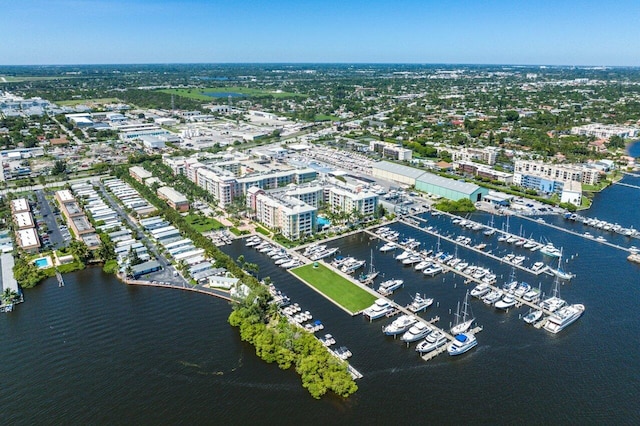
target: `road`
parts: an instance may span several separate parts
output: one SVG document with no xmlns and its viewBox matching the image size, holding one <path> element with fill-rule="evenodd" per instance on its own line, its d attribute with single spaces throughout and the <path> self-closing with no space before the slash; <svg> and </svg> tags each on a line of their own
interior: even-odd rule
<svg viewBox="0 0 640 426">
<path fill-rule="evenodd" d="M 125 220 L 127 224 L 134 233 L 132 237 L 141 242 L 148 248 L 151 253 L 161 265 L 163 269 L 161 271 L 148 275 L 145 279 L 163 282 L 167 282 L 174 285 L 181 286 L 189 285 L 181 275 L 173 276 L 173 268 L 170 263 L 157 249 L 157 245 L 147 237 L 137 223 L 132 220 L 120 205 L 112 198 L 111 194 L 107 192 L 102 183 L 98 182 L 100 192 L 108 204 L 112 208 Z"/>
<path fill-rule="evenodd" d="M 8 193 L 14 193 L 17 191 L 33 191 L 42 190 L 46 188 L 58 188 L 68 184 L 82 183 L 90 181 L 95 184 L 101 179 L 112 176 L 108 174 L 104 174 L 102 175 L 90 176 L 78 178 L 73 179 L 64 181 L 48 183 L 44 185 L 37 185 L 25 186 L 18 188 L 9 188 L 0 190 L 0 194 L 4 195 Z"/>
<path fill-rule="evenodd" d="M 43 190 L 36 190 L 35 192 L 39 207 L 40 213 L 42 215 L 42 219 L 46 224 L 49 231 L 49 236 L 52 248 L 59 249 L 67 245 L 58 226 L 55 215 L 52 210 Z"/>
</svg>

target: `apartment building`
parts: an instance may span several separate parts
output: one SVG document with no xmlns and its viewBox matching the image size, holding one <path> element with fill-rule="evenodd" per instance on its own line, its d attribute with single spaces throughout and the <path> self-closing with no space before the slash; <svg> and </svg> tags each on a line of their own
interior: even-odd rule
<svg viewBox="0 0 640 426">
<path fill-rule="evenodd" d="M 400 145 L 388 142 L 380 141 L 376 141 L 374 140 L 369 142 L 369 147 L 371 151 L 380 153 L 385 158 L 402 161 L 403 160 L 411 160 L 412 156 L 412 150 L 410 149 L 404 148 Z"/>
</svg>

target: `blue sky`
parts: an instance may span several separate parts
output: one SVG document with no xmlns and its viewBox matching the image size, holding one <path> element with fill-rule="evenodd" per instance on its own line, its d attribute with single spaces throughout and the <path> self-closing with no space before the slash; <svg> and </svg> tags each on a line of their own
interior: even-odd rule
<svg viewBox="0 0 640 426">
<path fill-rule="evenodd" d="M 640 1 L 512 0 L 438 1 L 420 0 L 315 0 L 227 1 L 211 0 L 0 0 L 0 65 L 29 64 L 51 64 L 225 62 L 372 62 L 600 65 L 640 66 L 640 33 L 636 28 L 640 10 Z"/>
</svg>

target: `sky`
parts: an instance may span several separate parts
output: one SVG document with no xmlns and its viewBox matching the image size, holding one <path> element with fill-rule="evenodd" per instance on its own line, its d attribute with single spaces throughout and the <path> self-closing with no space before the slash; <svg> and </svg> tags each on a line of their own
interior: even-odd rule
<svg viewBox="0 0 640 426">
<path fill-rule="evenodd" d="M 60 64 L 183 63 L 435 63 L 640 66 L 640 32 L 637 27 L 640 10 L 639 0 L 528 0 L 457 0 L 366 0 L 269 0 L 0 0 L 0 65 Z"/>
</svg>

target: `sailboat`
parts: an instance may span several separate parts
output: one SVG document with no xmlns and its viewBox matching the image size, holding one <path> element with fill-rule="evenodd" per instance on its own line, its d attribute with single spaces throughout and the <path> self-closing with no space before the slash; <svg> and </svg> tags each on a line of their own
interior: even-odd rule
<svg viewBox="0 0 640 426">
<path fill-rule="evenodd" d="M 367 283 L 371 282 L 379 275 L 379 271 L 376 271 L 373 262 L 373 250 L 371 250 L 371 254 L 368 273 L 362 273 L 359 277 L 359 281 L 362 283 Z"/>
<path fill-rule="evenodd" d="M 455 335 L 466 332 L 468 330 L 475 319 L 472 313 L 469 313 L 470 308 L 469 303 L 469 291 L 467 291 L 463 303 L 462 307 L 462 311 L 460 311 L 460 305 L 458 301 L 457 311 L 455 315 L 456 317 L 456 321 L 454 325 L 451 329 L 451 334 Z"/>
<path fill-rule="evenodd" d="M 554 281 L 554 285 L 551 297 L 544 300 L 540 303 L 540 307 L 549 311 L 554 312 L 564 306 L 567 303 L 559 297 L 558 282 L 557 276 Z"/>
<path fill-rule="evenodd" d="M 565 280 L 569 280 L 575 276 L 575 275 L 569 272 L 564 271 L 561 266 L 562 262 L 562 253 L 563 249 L 561 247 L 560 251 L 560 255 L 558 261 L 558 267 L 556 270 L 552 270 L 555 275 L 559 278 Z"/>
<path fill-rule="evenodd" d="M 493 214 L 489 223 L 487 229 L 483 231 L 483 233 L 485 236 L 489 236 L 493 235 L 496 231 L 494 227 L 494 221 Z"/>
</svg>

